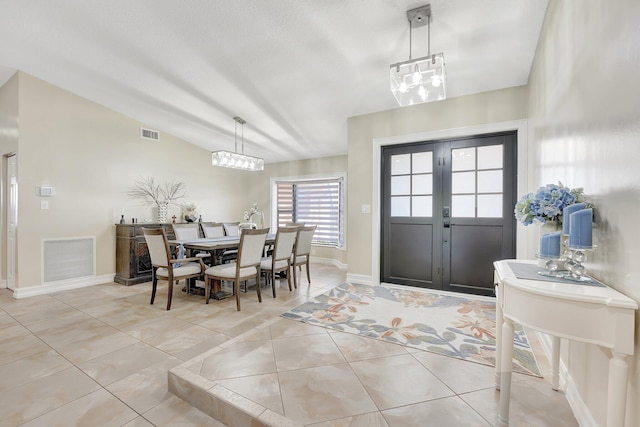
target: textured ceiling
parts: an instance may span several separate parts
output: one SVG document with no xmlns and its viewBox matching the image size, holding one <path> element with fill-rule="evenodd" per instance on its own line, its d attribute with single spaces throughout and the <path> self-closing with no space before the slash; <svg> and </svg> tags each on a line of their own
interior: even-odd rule
<svg viewBox="0 0 640 427">
<path fill-rule="evenodd" d="M 345 154 L 347 150 L 347 117 L 398 107 L 389 89 L 389 65 L 409 58 L 409 27 L 405 11 L 428 3 L 424 1 L 388 0 L 111 0 L 3 0 L 0 4 L 0 86 L 18 69 L 138 120 L 157 130 L 169 133 L 211 151 L 234 148 L 234 115 L 244 117 L 245 154 L 262 156 L 269 162 Z M 448 98 L 526 84 L 548 0 L 432 0 L 431 52 L 445 52 Z M 427 54 L 427 26 L 413 31 L 413 58 Z"/>
</svg>

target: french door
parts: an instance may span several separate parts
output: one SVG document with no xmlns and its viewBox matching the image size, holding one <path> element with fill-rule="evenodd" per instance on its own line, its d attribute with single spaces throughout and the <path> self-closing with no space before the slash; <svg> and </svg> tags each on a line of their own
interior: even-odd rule
<svg viewBox="0 0 640 427">
<path fill-rule="evenodd" d="M 381 281 L 444 290 L 489 295 L 493 294 L 493 260 L 515 257 L 515 223 L 513 212 L 516 195 L 516 134 L 511 132 L 495 134 L 384 147 L 382 152 L 381 225 Z"/>
</svg>

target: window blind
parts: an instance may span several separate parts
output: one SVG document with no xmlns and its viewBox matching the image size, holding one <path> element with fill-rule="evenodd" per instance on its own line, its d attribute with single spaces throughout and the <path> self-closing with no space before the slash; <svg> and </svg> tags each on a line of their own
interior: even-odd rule
<svg viewBox="0 0 640 427">
<path fill-rule="evenodd" d="M 343 200 L 343 178 L 328 180 L 316 180 L 292 182 L 277 182 L 277 216 L 278 226 L 283 226 L 288 222 L 303 222 L 307 225 L 317 225 L 312 243 L 339 247 L 343 245 L 344 237 Z"/>
</svg>

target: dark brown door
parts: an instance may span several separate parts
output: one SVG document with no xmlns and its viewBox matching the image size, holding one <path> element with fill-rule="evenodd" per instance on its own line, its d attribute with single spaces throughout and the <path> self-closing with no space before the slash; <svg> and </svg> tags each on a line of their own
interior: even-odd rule
<svg viewBox="0 0 640 427">
<path fill-rule="evenodd" d="M 493 287 L 493 260 L 515 257 L 515 221 L 513 217 L 513 208 L 515 201 L 516 163 L 516 139 L 514 132 L 418 143 L 382 148 L 382 180 L 381 281 L 437 289 L 491 295 Z"/>
</svg>

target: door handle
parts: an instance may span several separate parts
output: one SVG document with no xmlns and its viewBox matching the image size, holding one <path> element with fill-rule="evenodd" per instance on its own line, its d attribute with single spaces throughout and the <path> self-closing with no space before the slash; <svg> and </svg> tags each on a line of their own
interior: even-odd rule
<svg viewBox="0 0 640 427">
<path fill-rule="evenodd" d="M 444 228 L 450 228 L 450 218 L 444 218 L 443 225 Z"/>
<path fill-rule="evenodd" d="M 443 224 L 444 228 L 450 228 L 450 208 L 449 206 L 445 206 L 444 208 L 443 206 L 443 213 L 442 211 L 443 217 Z"/>
</svg>

